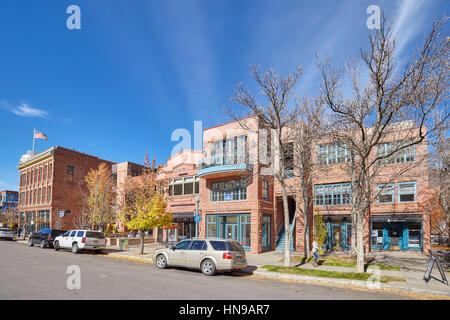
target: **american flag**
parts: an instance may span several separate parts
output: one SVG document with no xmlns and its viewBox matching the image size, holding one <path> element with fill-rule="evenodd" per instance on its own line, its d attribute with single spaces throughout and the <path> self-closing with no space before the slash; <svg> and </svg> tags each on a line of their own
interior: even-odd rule
<svg viewBox="0 0 450 320">
<path fill-rule="evenodd" d="M 47 136 L 43 133 L 35 130 L 34 133 L 34 139 L 41 139 L 48 140 Z"/>
</svg>

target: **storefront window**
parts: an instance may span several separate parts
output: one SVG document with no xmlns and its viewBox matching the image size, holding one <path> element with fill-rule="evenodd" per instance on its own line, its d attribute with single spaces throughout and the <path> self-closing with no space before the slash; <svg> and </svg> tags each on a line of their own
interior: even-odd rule
<svg viewBox="0 0 450 320">
<path fill-rule="evenodd" d="M 240 241 L 241 245 L 246 246 L 250 246 L 251 225 L 250 222 L 250 215 L 243 215 L 240 217 L 241 223 L 241 237 Z"/>
<path fill-rule="evenodd" d="M 207 215 L 207 237 L 217 237 L 217 219 L 216 221 L 217 216 L 213 215 Z"/>
<path fill-rule="evenodd" d="M 374 246 L 382 246 L 383 244 L 383 223 L 375 222 L 372 223 L 371 243 Z"/>
<path fill-rule="evenodd" d="M 421 223 L 419 222 L 410 222 L 408 225 L 409 232 L 408 237 L 409 242 L 408 245 L 409 248 L 420 248 L 421 246 Z"/>
</svg>

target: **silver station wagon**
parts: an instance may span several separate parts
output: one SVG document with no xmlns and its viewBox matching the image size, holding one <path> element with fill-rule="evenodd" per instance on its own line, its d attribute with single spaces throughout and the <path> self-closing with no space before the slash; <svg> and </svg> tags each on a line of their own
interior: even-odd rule
<svg viewBox="0 0 450 320">
<path fill-rule="evenodd" d="M 218 238 L 194 238 L 181 241 L 170 247 L 158 250 L 153 254 L 153 258 L 158 268 L 163 269 L 167 267 L 183 267 L 201 270 L 204 275 L 213 275 L 218 271 L 230 271 L 244 269 L 247 265 L 247 263 L 244 249 L 237 241 Z"/>
</svg>

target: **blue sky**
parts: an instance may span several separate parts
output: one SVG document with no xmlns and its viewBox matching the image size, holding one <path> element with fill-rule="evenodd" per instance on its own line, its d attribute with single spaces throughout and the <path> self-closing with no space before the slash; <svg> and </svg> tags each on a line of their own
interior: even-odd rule
<svg viewBox="0 0 450 320">
<path fill-rule="evenodd" d="M 450 5 L 447 0 L 349 1 L 330 1 L 200 0 L 136 0 L 130 1 L 108 0 L 43 0 L 37 1 L 3 0 L 0 9 L 0 130 L 2 137 L 0 163 L 0 189 L 18 189 L 17 166 L 20 156 L 32 147 L 33 127 L 45 133 L 50 140 L 36 140 L 36 152 L 58 145 L 94 155 L 115 162 L 130 161 L 141 163 L 146 152 L 156 157 L 158 164 L 166 161 L 176 143 L 169 140 L 174 129 L 183 128 L 193 131 L 193 121 L 202 120 L 204 129 L 229 120 L 223 112 L 223 107 L 230 104 L 229 100 L 237 83 L 241 82 L 254 89 L 249 70 L 251 64 L 273 68 L 282 75 L 292 71 L 295 66 L 302 65 L 304 72 L 296 88 L 298 95 L 316 94 L 320 79 L 314 62 L 316 53 L 323 57 L 331 55 L 339 62 L 356 56 L 367 44 L 366 8 L 370 5 L 379 5 L 392 21 L 397 37 L 399 63 L 404 61 L 430 28 L 432 21 L 448 13 Z M 81 10 L 81 30 L 70 30 L 66 28 L 67 6 L 77 4 Z"/>
</svg>

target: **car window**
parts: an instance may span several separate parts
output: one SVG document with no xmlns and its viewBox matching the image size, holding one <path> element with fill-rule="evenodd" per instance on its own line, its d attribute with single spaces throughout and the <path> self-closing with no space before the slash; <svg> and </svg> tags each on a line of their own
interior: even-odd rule
<svg viewBox="0 0 450 320">
<path fill-rule="evenodd" d="M 98 239 L 104 239 L 105 237 L 104 233 L 100 232 L 96 232 L 88 231 L 86 233 L 86 237 Z"/>
<path fill-rule="evenodd" d="M 70 231 L 66 231 L 68 232 L 64 233 L 63 237 L 68 237 L 70 235 Z"/>
<path fill-rule="evenodd" d="M 229 249 L 228 243 L 225 241 L 210 241 L 210 243 L 214 250 L 219 251 L 228 251 Z"/>
<path fill-rule="evenodd" d="M 196 240 L 198 241 L 193 241 L 191 246 L 190 249 L 191 250 L 206 250 L 206 242 L 204 241 Z"/>
<path fill-rule="evenodd" d="M 72 234 L 71 232 L 70 237 L 75 237 L 76 233 L 76 231 L 72 231 Z"/>
<path fill-rule="evenodd" d="M 84 231 L 78 231 L 77 233 L 77 237 L 83 237 L 84 235 Z"/>
<path fill-rule="evenodd" d="M 51 236 L 54 237 L 64 234 L 64 231 L 56 230 L 52 230 L 51 232 Z"/>
<path fill-rule="evenodd" d="M 180 242 L 175 245 L 175 249 L 178 250 L 186 250 L 189 246 L 192 241 L 182 241 Z"/>
<path fill-rule="evenodd" d="M 230 242 L 229 243 L 229 250 L 232 251 L 242 252 L 244 251 L 243 247 L 237 242 L 234 241 Z"/>
</svg>

